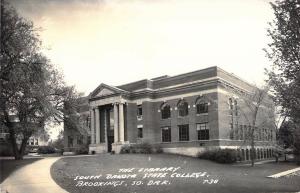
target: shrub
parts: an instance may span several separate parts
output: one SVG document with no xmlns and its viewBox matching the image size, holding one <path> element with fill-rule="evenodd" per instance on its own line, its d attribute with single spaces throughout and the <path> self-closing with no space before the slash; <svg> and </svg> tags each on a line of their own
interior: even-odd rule
<svg viewBox="0 0 300 193">
<path fill-rule="evenodd" d="M 121 154 L 130 153 L 130 146 L 129 146 L 125 145 L 127 146 L 122 146 L 121 150 L 120 151 Z"/>
<path fill-rule="evenodd" d="M 75 154 L 88 154 L 89 150 L 89 148 L 88 147 L 83 145 L 84 146 L 81 146 L 75 149 Z"/>
<path fill-rule="evenodd" d="M 158 146 L 154 148 L 155 153 L 163 153 L 163 149 L 159 146 Z"/>
<path fill-rule="evenodd" d="M 215 150 L 210 150 L 206 151 L 201 154 L 199 154 L 199 158 L 204 159 L 206 159 L 220 163 L 233 163 L 237 161 L 237 154 L 236 150 L 230 149 L 219 149 Z"/>
<path fill-rule="evenodd" d="M 48 154 L 55 153 L 56 152 L 54 147 L 48 146 L 40 146 L 38 149 L 38 153 L 41 154 Z"/>
<path fill-rule="evenodd" d="M 127 145 L 122 147 L 120 152 L 121 154 L 128 153 L 137 153 L 148 154 L 157 153 L 161 153 L 163 152 L 161 147 L 157 146 L 155 147 L 152 145 L 148 143 L 140 143 L 142 144 L 137 144 Z"/>
<path fill-rule="evenodd" d="M 15 155 L 13 153 L 12 147 L 7 143 L 0 143 L 0 156 L 11 156 Z"/>
<path fill-rule="evenodd" d="M 133 148 L 136 148 L 140 150 L 140 153 L 147 154 L 153 153 L 152 148 L 152 146 L 148 143 L 142 143 L 140 144 L 134 145 Z"/>
</svg>

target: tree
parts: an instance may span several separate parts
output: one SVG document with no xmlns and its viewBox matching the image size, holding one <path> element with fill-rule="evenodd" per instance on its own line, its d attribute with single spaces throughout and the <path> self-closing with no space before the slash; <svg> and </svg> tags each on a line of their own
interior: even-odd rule
<svg viewBox="0 0 300 193">
<path fill-rule="evenodd" d="M 274 132 L 273 128 L 274 116 L 274 107 L 272 102 L 268 93 L 270 87 L 266 86 L 262 88 L 254 87 L 252 91 L 247 93 L 243 93 L 237 92 L 236 93 L 239 98 L 240 104 L 237 110 L 241 116 L 238 116 L 236 121 L 242 121 L 248 125 L 247 131 L 240 132 L 241 135 L 244 135 L 244 140 L 247 145 L 250 144 L 250 153 L 251 165 L 253 168 L 256 157 L 256 147 L 255 149 L 256 141 L 261 136 L 265 136 L 264 140 L 272 141 L 274 137 L 273 137 L 272 133 Z"/>
<path fill-rule="evenodd" d="M 59 134 L 56 140 L 52 142 L 51 142 L 50 146 L 51 146 L 57 149 L 62 150 L 63 150 L 64 146 L 64 138 L 63 131 L 62 129 L 59 133 Z"/>
<path fill-rule="evenodd" d="M 300 165 L 300 4 L 299 0 L 287 0 L 283 1 L 277 1 L 271 4 L 274 11 L 275 19 L 270 24 L 268 31 L 268 35 L 272 41 L 265 50 L 267 57 L 273 62 L 272 69 L 268 72 L 270 84 L 274 90 L 275 102 L 282 107 L 282 112 L 290 118 L 295 124 L 294 141 L 295 154 L 298 162 Z"/>
<path fill-rule="evenodd" d="M 64 102 L 75 95 L 75 91 L 73 87 L 66 87 L 60 72 L 56 70 L 47 58 L 41 52 L 41 42 L 38 35 L 38 29 L 34 27 L 33 23 L 23 18 L 17 14 L 16 10 L 5 1 L 1 0 L 1 49 L 0 58 L 1 62 L 0 71 L 0 115 L 1 125 L 9 130 L 10 140 L 14 153 L 15 159 L 22 159 L 28 139 L 32 135 L 38 130 L 43 129 L 45 124 L 49 121 L 55 121 L 59 122 L 63 121 L 63 110 Z"/>
<path fill-rule="evenodd" d="M 285 121 L 280 127 L 278 131 L 278 143 L 284 148 L 289 148 L 293 146 L 294 142 L 293 135 L 294 129 L 294 125 L 292 121 Z"/>
</svg>

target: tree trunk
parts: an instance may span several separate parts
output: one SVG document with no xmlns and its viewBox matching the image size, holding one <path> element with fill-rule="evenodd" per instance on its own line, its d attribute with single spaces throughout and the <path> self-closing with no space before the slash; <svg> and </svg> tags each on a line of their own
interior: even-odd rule
<svg viewBox="0 0 300 193">
<path fill-rule="evenodd" d="M 22 160 L 24 155 L 25 150 L 27 143 L 29 137 L 25 136 L 22 141 L 19 149 L 19 146 L 18 148 L 17 140 L 15 134 L 14 128 L 10 128 L 9 130 L 10 136 L 10 141 L 12 146 L 15 159 L 16 160 Z"/>
<path fill-rule="evenodd" d="M 255 140 L 254 131 L 254 125 L 251 132 L 251 147 L 250 154 L 251 162 L 251 166 L 254 167 L 255 158 L 254 151 L 255 153 L 255 148 L 254 143 L 255 145 L 254 140 Z"/>
<path fill-rule="evenodd" d="M 251 160 L 251 166 L 254 167 L 255 157 L 254 153 L 255 155 L 254 151 L 255 153 L 254 143 L 254 139 L 252 139 L 251 142 L 251 148 L 250 152 Z"/>
<path fill-rule="evenodd" d="M 27 135 L 25 138 L 24 136 L 24 139 L 22 141 L 21 146 L 19 150 L 19 155 L 23 156 L 22 157 L 23 160 L 23 158 L 26 147 L 28 139 Z"/>
<path fill-rule="evenodd" d="M 16 144 L 16 139 L 15 135 L 11 135 L 10 133 L 10 137 L 12 146 L 15 159 L 16 160 L 22 160 L 23 158 L 22 154 L 21 156 L 20 154 L 17 143 Z"/>
</svg>

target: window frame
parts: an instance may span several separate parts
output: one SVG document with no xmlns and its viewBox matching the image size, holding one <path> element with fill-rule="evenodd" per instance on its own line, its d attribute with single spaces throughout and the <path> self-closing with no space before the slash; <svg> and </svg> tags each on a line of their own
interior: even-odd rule
<svg viewBox="0 0 300 193">
<path fill-rule="evenodd" d="M 202 123 L 197 123 L 196 125 L 197 135 L 197 139 L 200 140 L 208 140 L 210 139 L 209 130 L 210 130 L 209 127 L 209 123 L 207 122 L 200 122 Z M 203 135 L 201 131 L 203 131 L 204 134 Z M 199 124 L 199 128 L 198 130 L 198 126 Z"/>
<path fill-rule="evenodd" d="M 179 101 L 177 105 L 178 113 L 178 117 L 185 117 L 189 115 L 189 107 L 188 102 L 182 99 L 182 100 Z"/>
<path fill-rule="evenodd" d="M 189 141 L 189 124 L 186 124 L 182 125 L 178 125 L 178 137 L 179 141 Z"/>
<path fill-rule="evenodd" d="M 143 137 L 143 127 L 138 127 L 137 130 L 137 138 L 142 139 Z"/>
<path fill-rule="evenodd" d="M 198 115 L 203 114 L 207 114 L 208 112 L 208 103 L 203 101 L 199 101 L 201 102 L 196 103 L 196 114 Z M 201 111 L 201 106 L 204 105 L 204 111 Z"/>
<path fill-rule="evenodd" d="M 167 143 L 172 141 L 171 127 L 169 126 L 164 126 L 166 127 L 161 127 L 161 140 L 163 143 Z M 165 133 L 164 133 L 164 131 L 168 131 Z M 164 137 L 167 136 L 169 137 Z M 170 140 L 165 140 L 168 139 Z M 165 135 L 163 134 L 167 134 Z"/>
<path fill-rule="evenodd" d="M 169 104 L 167 103 L 163 103 L 160 109 L 161 113 L 161 119 L 167 119 L 171 118 L 171 108 Z M 168 110 L 164 110 L 167 108 L 168 108 Z M 164 116 L 164 115 L 168 115 L 169 116 Z"/>
<path fill-rule="evenodd" d="M 141 103 L 140 105 L 137 105 L 136 114 L 137 114 L 137 118 L 138 120 L 142 120 L 143 116 L 143 111 Z"/>
</svg>

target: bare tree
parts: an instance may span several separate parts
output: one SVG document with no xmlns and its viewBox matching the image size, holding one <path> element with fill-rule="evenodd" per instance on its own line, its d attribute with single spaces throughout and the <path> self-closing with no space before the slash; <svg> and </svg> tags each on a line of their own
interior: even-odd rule
<svg viewBox="0 0 300 193">
<path fill-rule="evenodd" d="M 233 93 L 238 100 L 240 105 L 236 105 L 235 109 L 231 106 L 232 121 L 231 119 L 232 124 L 231 139 L 235 132 L 240 136 L 239 139 L 243 139 L 244 141 L 243 145 L 250 145 L 250 154 L 251 166 L 253 166 L 256 158 L 256 140 L 262 135 L 268 135 L 268 139 L 273 138 L 272 132 L 274 132 L 273 126 L 274 122 L 274 106 L 270 97 L 268 93 L 270 87 L 266 86 L 260 89 L 254 85 L 252 91 L 248 92 L 237 90 L 233 90 Z M 247 127 L 245 130 L 244 128 L 240 129 L 238 127 L 238 123 L 240 123 L 243 122 Z M 233 120 L 233 115 L 234 111 L 236 113 L 235 120 Z"/>
</svg>

